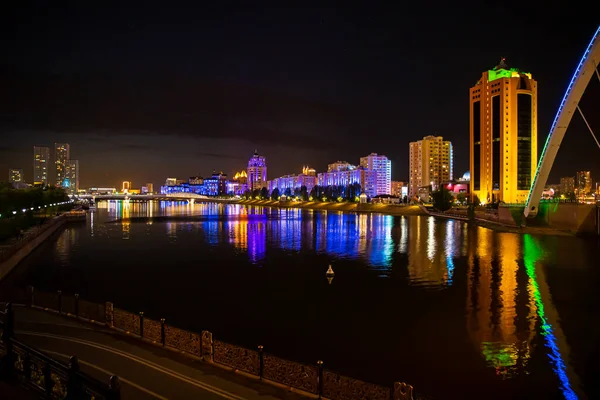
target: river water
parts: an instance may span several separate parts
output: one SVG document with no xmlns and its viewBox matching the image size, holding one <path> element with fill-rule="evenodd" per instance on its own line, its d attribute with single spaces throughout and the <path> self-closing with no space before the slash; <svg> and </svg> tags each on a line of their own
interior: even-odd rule
<svg viewBox="0 0 600 400">
<path fill-rule="evenodd" d="M 85 223 L 71 225 L 38 248 L 3 285 L 33 285 L 40 290 L 60 290 L 96 301 L 113 301 L 117 306 L 193 330 L 209 329 L 217 338 L 249 347 L 264 345 L 266 352 L 311 364 L 322 359 L 326 367 L 353 377 L 385 385 L 398 381 L 410 382 L 418 392 L 437 399 L 576 398 L 600 398 L 599 364 L 600 344 L 599 302 L 600 268 L 598 241 L 571 237 L 536 236 L 501 233 L 456 221 L 420 216 L 400 217 L 235 205 L 102 201 Z M 143 219 L 126 222 L 109 222 L 120 218 L 172 216 L 202 216 L 194 220 Z M 324 274 L 330 264 L 336 273 L 330 283 Z"/>
</svg>

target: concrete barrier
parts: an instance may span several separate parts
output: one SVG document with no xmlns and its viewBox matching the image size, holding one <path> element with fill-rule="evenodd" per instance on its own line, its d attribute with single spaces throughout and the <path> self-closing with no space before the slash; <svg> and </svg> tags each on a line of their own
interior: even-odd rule
<svg viewBox="0 0 600 400">
<path fill-rule="evenodd" d="M 67 217 L 63 216 L 59 216 L 32 232 L 27 232 L 26 237 L 12 246 L 5 249 L 4 252 L 9 254 L 8 256 L 0 258 L 0 281 L 7 275 L 27 256 L 36 248 L 68 221 Z"/>
</svg>

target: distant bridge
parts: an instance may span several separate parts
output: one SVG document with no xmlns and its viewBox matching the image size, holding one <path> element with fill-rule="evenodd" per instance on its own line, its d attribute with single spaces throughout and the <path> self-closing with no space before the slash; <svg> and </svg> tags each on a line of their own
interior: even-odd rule
<svg viewBox="0 0 600 400">
<path fill-rule="evenodd" d="M 97 195 L 87 194 L 74 196 L 74 198 L 85 199 L 91 199 L 95 201 L 106 200 L 118 200 L 141 201 L 148 201 L 152 200 L 161 201 L 187 201 L 193 203 L 196 201 L 227 202 L 232 201 L 229 199 L 224 199 L 206 196 L 193 193 L 171 193 L 169 194 L 109 194 Z"/>
</svg>

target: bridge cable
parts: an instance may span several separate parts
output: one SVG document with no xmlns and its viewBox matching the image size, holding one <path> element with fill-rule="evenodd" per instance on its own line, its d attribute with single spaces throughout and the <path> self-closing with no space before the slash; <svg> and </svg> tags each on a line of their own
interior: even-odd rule
<svg viewBox="0 0 600 400">
<path fill-rule="evenodd" d="M 585 123 L 593 137 L 595 141 L 599 148 L 600 148 L 600 143 L 596 137 L 593 131 L 585 117 L 582 111 L 579 106 L 578 104 L 577 106 L 576 106 Z"/>
</svg>

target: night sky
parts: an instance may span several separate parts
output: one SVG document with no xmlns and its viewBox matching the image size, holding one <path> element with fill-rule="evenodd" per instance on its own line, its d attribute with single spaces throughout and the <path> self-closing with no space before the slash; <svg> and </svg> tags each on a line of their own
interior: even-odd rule
<svg viewBox="0 0 600 400">
<path fill-rule="evenodd" d="M 571 75 L 598 24 L 597 15 L 588 8 L 537 6 L 530 2 L 479 2 L 458 7 L 437 6 L 432 1 L 406 7 L 403 2 L 316 2 L 238 2 L 222 1 L 200 2 L 198 8 L 174 7 L 172 2 L 113 8 L 80 2 L 68 7 L 52 2 L 14 2 L 0 13 L 2 55 L 0 59 L 0 173 L 0 180 L 6 180 L 9 166 L 24 168 L 27 181 L 32 179 L 32 146 L 66 142 L 71 143 L 71 158 L 80 160 L 81 186 L 120 186 L 120 181 L 131 180 L 136 188 L 150 181 L 159 186 L 166 177 L 186 178 L 198 174 L 206 176 L 217 170 L 230 174 L 244 167 L 255 148 L 268 159 L 268 178 L 299 172 L 304 164 L 323 171 L 328 163 L 343 159 L 358 165 L 359 158 L 371 152 L 386 154 L 392 161 L 392 180 L 408 179 L 408 143 L 430 134 L 441 135 L 454 143 L 456 177 L 468 170 L 469 134 L 469 88 L 504 56 L 509 66 L 531 72 L 539 84 L 539 153 Z M 574 117 L 550 177 L 553 183 L 582 169 L 591 169 L 593 180 L 600 180 L 600 151 L 578 114 Z M 600 83 L 594 77 L 580 105 L 596 133 L 600 137 Z"/>
</svg>

